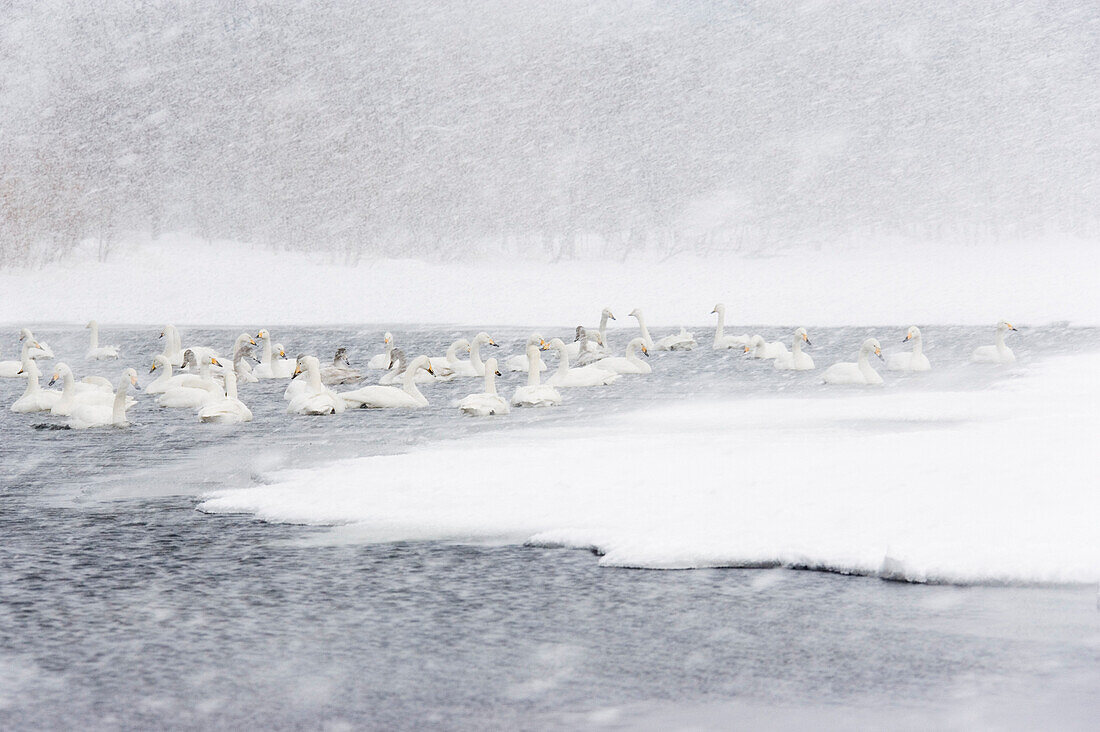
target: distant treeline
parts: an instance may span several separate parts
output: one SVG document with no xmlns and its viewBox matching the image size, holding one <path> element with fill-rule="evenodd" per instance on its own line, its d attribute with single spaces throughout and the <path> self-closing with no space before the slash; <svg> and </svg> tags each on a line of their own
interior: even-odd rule
<svg viewBox="0 0 1100 732">
<path fill-rule="evenodd" d="M 55 258 L 87 236 L 109 245 L 127 232 L 193 231 L 194 235 L 343 251 L 349 256 L 463 256 L 491 251 L 540 252 L 549 258 L 576 256 L 592 240 L 613 257 L 639 250 L 771 249 L 810 239 L 825 241 L 854 233 L 912 238 L 1020 238 L 1062 231 L 1097 237 L 1100 217 L 1100 6 L 1090 0 L 1011 3 L 752 2 L 748 3 L 482 0 L 461 3 L 340 0 L 311 2 L 6 0 L 0 20 L 0 264 Z"/>
</svg>

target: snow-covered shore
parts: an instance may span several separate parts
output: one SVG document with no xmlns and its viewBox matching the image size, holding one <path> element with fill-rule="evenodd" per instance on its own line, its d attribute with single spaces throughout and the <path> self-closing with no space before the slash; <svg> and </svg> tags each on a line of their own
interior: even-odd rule
<svg viewBox="0 0 1100 732">
<path fill-rule="evenodd" d="M 712 325 L 711 307 L 720 300 L 727 304 L 729 323 L 758 325 L 991 324 L 1002 318 L 1029 325 L 1065 321 L 1078 325 L 1100 325 L 1100 290 L 1094 281 L 1100 268 L 1100 246 L 1095 242 L 1072 240 L 998 246 L 921 244 L 794 250 L 770 257 L 681 255 L 668 260 L 570 261 L 555 263 L 501 257 L 473 262 L 371 261 L 348 267 L 317 254 L 281 253 L 233 242 L 206 243 L 177 235 L 150 242 L 120 243 L 105 264 L 96 260 L 91 244 L 64 261 L 39 269 L 0 269 L 0 324 L 17 325 L 62 322 L 81 324 L 94 317 L 104 324 L 347 324 L 456 323 L 498 325 L 572 325 L 610 305 L 623 321 L 632 308 L 641 307 L 652 325 Z"/>
<path fill-rule="evenodd" d="M 682 405 L 607 417 L 564 428 L 526 428 L 395 455 L 342 460 L 318 469 L 280 473 L 271 484 L 211 493 L 199 508 L 209 512 L 249 513 L 273 522 L 338 525 L 355 540 L 490 539 L 598 549 L 604 565 L 657 568 L 774 565 L 816 568 L 918 581 L 973 582 L 1094 582 L 1100 578 L 1100 493 L 1096 489 L 1092 444 L 1100 430 L 1100 354 L 1050 358 L 1022 377 L 983 391 L 906 393 L 854 390 L 842 398 L 768 398 Z"/>
</svg>

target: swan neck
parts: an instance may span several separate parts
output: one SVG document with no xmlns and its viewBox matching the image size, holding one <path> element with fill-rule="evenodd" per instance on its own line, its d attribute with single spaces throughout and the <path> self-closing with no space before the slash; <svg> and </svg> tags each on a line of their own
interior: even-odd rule
<svg viewBox="0 0 1100 732">
<path fill-rule="evenodd" d="M 606 331 L 608 320 L 608 315 L 605 311 L 603 314 L 602 312 L 599 328 L 598 330 L 601 337 L 601 341 L 606 345 Z"/>
<path fill-rule="evenodd" d="M 496 395 L 497 393 L 495 385 L 495 373 L 490 369 L 486 368 L 484 375 L 484 393 L 492 395 Z"/>
<path fill-rule="evenodd" d="M 719 308 L 717 311 L 718 318 L 715 336 L 715 343 L 719 343 L 724 334 L 725 314 L 724 308 Z"/>
<path fill-rule="evenodd" d="M 1004 331 L 998 328 L 996 335 L 996 346 L 999 352 L 1003 352 L 1006 347 L 1004 339 Z"/>
<path fill-rule="evenodd" d="M 912 348 L 912 352 L 913 356 L 918 356 L 922 354 L 922 337 L 918 337 L 914 339 Z"/>
<path fill-rule="evenodd" d="M 569 370 L 569 359 L 568 354 L 564 346 L 556 346 L 555 349 L 559 357 L 559 361 L 557 369 L 557 373 L 563 376 L 567 374 Z"/>
<path fill-rule="evenodd" d="M 415 380 L 416 375 L 419 370 L 419 365 L 409 365 L 406 369 L 403 379 L 403 390 L 410 395 L 415 397 L 419 400 L 424 398 L 417 386 Z"/>
<path fill-rule="evenodd" d="M 125 421 L 127 391 L 129 384 L 129 380 L 128 376 L 124 376 L 120 381 L 115 394 L 112 411 L 112 423 L 118 424 Z"/>
<path fill-rule="evenodd" d="M 639 313 L 636 317 L 638 321 L 641 334 L 648 346 L 651 346 L 652 342 L 650 335 L 643 316 Z"/>
<path fill-rule="evenodd" d="M 98 348 L 98 324 L 94 321 L 89 324 L 91 333 L 90 334 L 90 349 L 94 350 Z"/>
<path fill-rule="evenodd" d="M 270 337 L 265 337 L 263 340 L 263 345 L 262 364 L 270 365 L 272 357 L 272 347 Z"/>
<path fill-rule="evenodd" d="M 477 372 L 483 372 L 486 370 L 483 362 L 480 356 L 480 342 L 476 340 L 470 345 L 470 361 Z"/>
<path fill-rule="evenodd" d="M 67 370 L 63 375 L 63 386 L 62 393 L 64 398 L 72 395 L 75 390 L 75 379 L 71 371 Z"/>
<path fill-rule="evenodd" d="M 792 344 L 792 352 L 796 358 L 802 351 L 802 342 L 800 337 L 796 336 Z"/>
<path fill-rule="evenodd" d="M 532 344 L 527 347 L 528 370 L 528 376 L 527 385 L 531 387 L 540 385 L 539 366 L 540 360 L 538 347 Z"/>
<path fill-rule="evenodd" d="M 225 377 L 226 397 L 231 400 L 238 400 L 237 381 L 234 372 L 226 372 Z"/>
<path fill-rule="evenodd" d="M 308 371 L 310 386 L 315 394 L 320 394 L 324 391 L 319 368 L 316 363 L 311 361 L 308 367 Z"/>
</svg>

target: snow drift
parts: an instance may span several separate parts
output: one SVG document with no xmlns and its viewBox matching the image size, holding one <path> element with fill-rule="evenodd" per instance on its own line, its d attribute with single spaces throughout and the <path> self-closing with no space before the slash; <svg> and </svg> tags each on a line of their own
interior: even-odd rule
<svg viewBox="0 0 1100 732">
<path fill-rule="evenodd" d="M 875 575 L 912 581 L 973 582 L 1093 582 L 1100 578 L 1100 491 L 1096 490 L 1093 444 L 1100 425 L 1100 355 L 1051 358 L 1027 376 L 984 391 L 897 393 L 825 389 L 821 398 L 771 398 L 709 403 L 693 402 L 554 429 L 525 429 L 397 455 L 343 460 L 315 470 L 285 472 L 271 484 L 211 493 L 199 507 L 205 512 L 250 513 L 268 521 L 343 526 L 357 541 L 497 539 L 598 550 L 603 565 L 654 568 L 779 565 Z"/>
</svg>

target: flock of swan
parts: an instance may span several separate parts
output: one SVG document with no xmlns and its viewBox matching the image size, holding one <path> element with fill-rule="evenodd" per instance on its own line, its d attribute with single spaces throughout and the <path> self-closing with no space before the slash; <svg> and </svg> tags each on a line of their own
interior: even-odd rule
<svg viewBox="0 0 1100 732">
<path fill-rule="evenodd" d="M 639 335 L 628 342 L 622 356 L 608 350 L 607 324 L 616 317 L 605 307 L 598 328 L 577 327 L 572 343 L 531 333 L 523 353 L 501 360 L 482 357 L 482 348 L 499 346 L 486 332 L 454 341 L 442 357 L 407 356 L 388 331 L 384 336 L 384 351 L 368 359 L 367 369 L 384 371 L 377 384 L 361 385 L 366 376 L 351 365 L 345 348 L 338 349 L 331 363 L 323 365 L 317 357 L 303 353 L 292 360 L 266 329 L 238 335 L 226 363 L 212 346 L 184 345 L 178 330 L 170 324 L 162 330 L 163 350 L 153 358 L 149 372 L 157 376 L 143 388 L 161 408 L 193 410 L 200 422 L 231 423 L 252 421 L 252 413 L 239 396 L 238 385 L 276 379 L 290 380 L 284 394 L 289 414 L 314 415 L 340 414 L 349 408 L 425 408 L 429 402 L 418 385 L 461 378 L 482 378 L 481 391 L 469 394 L 455 405 L 466 414 L 478 416 L 504 415 L 513 407 L 549 407 L 563 403 L 561 389 L 606 386 L 627 375 L 644 375 L 653 372 L 647 360 L 651 351 L 688 351 L 698 346 L 693 334 L 684 330 L 653 340 L 640 309 L 629 314 L 637 320 Z M 116 384 L 95 375 L 78 380 L 67 363 L 56 363 L 46 389 L 40 384 L 43 374 L 37 362 L 55 359 L 52 349 L 23 328 L 19 361 L 0 361 L 0 377 L 26 379 L 26 390 L 10 407 L 16 413 L 48 412 L 68 419 L 69 428 L 128 427 L 126 411 L 138 401 L 128 392 L 139 384 L 137 370 L 125 368 Z M 825 384 L 876 385 L 884 382 L 870 361 L 872 355 L 883 361 L 889 371 L 928 372 L 932 366 L 924 354 L 920 328 L 912 326 L 903 340 L 911 349 L 884 359 L 879 341 L 871 337 L 862 342 L 856 361 L 835 363 L 822 372 Z M 739 349 L 748 358 L 770 361 L 777 370 L 810 371 L 816 369 L 813 359 L 802 347 L 812 345 L 805 327 L 793 331 L 791 346 L 756 335 L 726 335 L 724 306 L 718 303 L 712 311 L 718 318 L 712 346 L 714 350 Z M 971 361 L 1004 364 L 1014 363 L 1015 356 L 1003 339 L 1015 327 L 1003 320 L 997 324 L 995 343 L 973 350 Z M 85 360 L 119 359 L 119 347 L 99 344 L 99 326 L 93 320 L 86 325 L 91 337 Z M 527 381 L 507 400 L 498 393 L 495 383 L 501 368 L 527 373 Z M 557 367 L 543 380 L 547 366 L 541 354 L 552 351 L 557 357 Z M 262 344 L 260 358 L 253 357 L 252 347 Z M 357 388 L 336 391 L 331 387 L 354 384 Z M 61 381 L 61 390 L 47 388 Z"/>
</svg>

